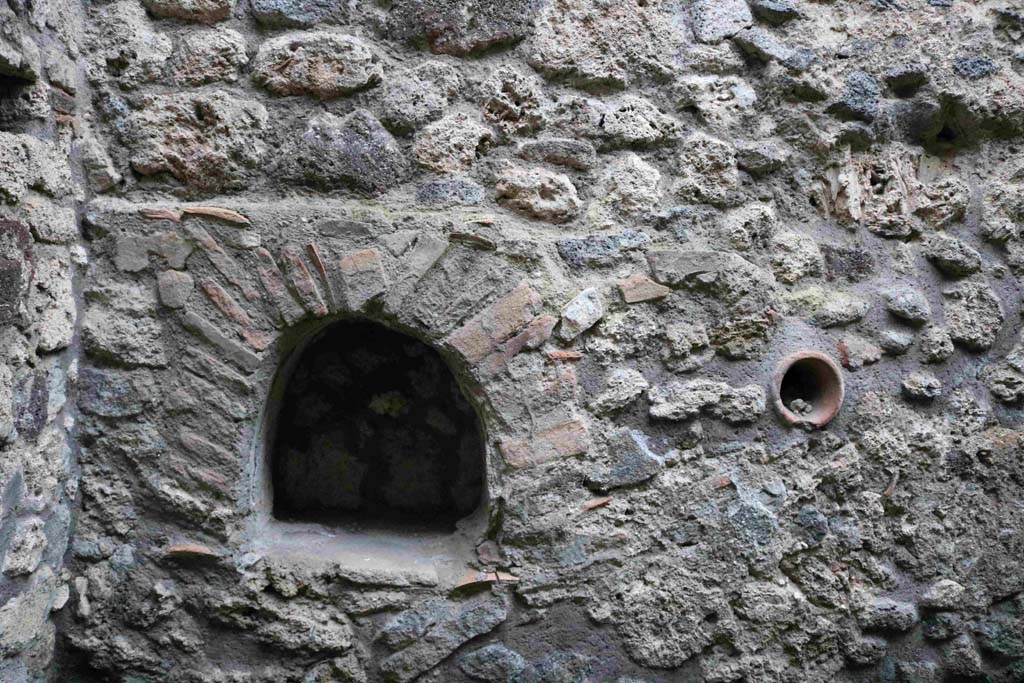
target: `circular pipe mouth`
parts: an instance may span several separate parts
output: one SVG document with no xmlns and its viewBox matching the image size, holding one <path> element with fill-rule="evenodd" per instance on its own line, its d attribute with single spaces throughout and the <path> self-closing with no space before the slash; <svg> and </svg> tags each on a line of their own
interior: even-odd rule
<svg viewBox="0 0 1024 683">
<path fill-rule="evenodd" d="M 820 428 L 826 425 L 838 414 L 844 398 L 844 382 L 840 368 L 831 358 L 821 352 L 806 350 L 791 354 L 783 359 L 773 375 L 773 400 L 776 410 L 787 424 Z"/>
</svg>

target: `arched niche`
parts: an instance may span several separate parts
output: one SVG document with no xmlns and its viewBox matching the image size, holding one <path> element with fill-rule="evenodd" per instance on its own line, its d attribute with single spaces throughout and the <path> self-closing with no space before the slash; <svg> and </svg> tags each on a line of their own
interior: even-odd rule
<svg viewBox="0 0 1024 683">
<path fill-rule="evenodd" d="M 490 471 L 484 425 L 478 406 L 482 399 L 468 375 L 455 373 L 449 359 L 420 337 L 360 316 L 310 322 L 285 330 L 275 347 L 274 362 L 263 382 L 267 397 L 255 431 L 245 548 L 275 563 L 328 567 L 379 585 L 453 585 L 462 577 L 488 527 Z"/>
<path fill-rule="evenodd" d="M 270 500 L 269 509 L 275 522 L 304 522 L 364 529 L 450 532 L 458 521 L 476 512 L 485 500 L 486 464 L 484 440 L 479 418 L 441 354 L 422 341 L 367 319 L 348 319 L 329 323 L 314 332 L 288 355 L 278 373 L 267 413 L 269 421 L 265 444 Z"/>
</svg>

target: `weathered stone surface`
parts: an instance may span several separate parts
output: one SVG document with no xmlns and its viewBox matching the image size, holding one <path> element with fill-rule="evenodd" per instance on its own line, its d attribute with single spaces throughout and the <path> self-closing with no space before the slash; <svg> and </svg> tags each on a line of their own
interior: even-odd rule
<svg viewBox="0 0 1024 683">
<path fill-rule="evenodd" d="M 766 176 L 780 169 L 789 157 L 787 150 L 777 144 L 770 142 L 756 142 L 742 141 L 736 145 L 737 163 L 740 168 L 756 177 Z"/>
<path fill-rule="evenodd" d="M 173 45 L 170 37 L 156 30 L 147 17 L 142 4 L 133 0 L 120 0 L 104 6 L 102 12 L 97 12 L 90 33 L 92 69 L 97 72 L 105 72 L 124 87 L 131 88 L 156 80 L 162 75 L 166 63 L 172 53 Z"/>
<path fill-rule="evenodd" d="M 656 209 L 662 197 L 660 186 L 661 174 L 655 167 L 645 162 L 634 153 L 628 153 L 609 164 L 599 182 L 599 194 L 597 199 L 591 203 L 587 213 L 589 221 L 596 226 L 613 227 L 620 222 Z"/>
<path fill-rule="evenodd" d="M 903 380 L 901 384 L 903 395 L 912 400 L 925 401 L 933 399 L 941 395 L 942 389 L 941 381 L 929 373 L 923 372 L 912 374 Z"/>
<path fill-rule="evenodd" d="M 498 4 L 473 0 L 443 0 L 439 2 L 428 2 L 424 0 L 400 0 L 391 6 L 388 18 L 389 33 L 396 39 L 425 44 L 432 52 L 462 56 L 479 53 L 494 48 L 510 45 L 524 37 L 531 27 L 533 16 L 539 3 L 534 0 L 516 0 Z"/>
<path fill-rule="evenodd" d="M 780 25 L 792 20 L 800 16 L 800 12 L 797 5 L 789 0 L 752 0 L 750 4 L 752 12 L 757 18 L 774 25 Z"/>
<path fill-rule="evenodd" d="M 25 300 L 33 275 L 34 263 L 31 236 L 27 225 L 20 221 L 11 219 L 2 219 L 0 223 L 0 324 L 9 325 L 19 320 L 25 313 Z"/>
<path fill-rule="evenodd" d="M 1003 361 L 986 367 L 981 371 L 981 379 L 995 397 L 1004 403 L 1012 404 L 1024 399 L 1024 345 L 1018 344 L 1006 357 Z"/>
<path fill-rule="evenodd" d="M 678 323 L 669 326 L 665 331 L 665 337 L 667 344 L 662 354 L 666 367 L 675 372 L 691 372 L 699 368 L 711 360 L 715 354 L 715 349 L 711 347 L 711 341 L 707 328 L 704 323 Z"/>
<path fill-rule="evenodd" d="M 162 304 L 170 308 L 182 308 L 188 301 L 194 290 L 194 279 L 187 272 L 173 271 L 161 271 L 157 277 L 159 298 Z"/>
<path fill-rule="evenodd" d="M 354 36 L 322 31 L 291 33 L 265 41 L 252 61 L 252 75 L 255 82 L 276 95 L 310 95 L 323 100 L 350 94 L 378 83 L 383 75 L 380 60 L 375 52 L 364 40 Z"/>
<path fill-rule="evenodd" d="M 589 170 L 597 164 L 596 152 L 591 144 L 585 141 L 560 138 L 549 138 L 522 143 L 517 150 L 517 154 L 526 161 L 543 162 L 563 166 L 583 171 Z"/>
<path fill-rule="evenodd" d="M 580 87 L 598 90 L 606 88 L 622 88 L 649 78 L 659 79 L 668 76 L 672 67 L 672 51 L 680 42 L 673 20 L 666 8 L 658 4 L 623 3 L 599 5 L 581 0 L 556 0 L 545 3 L 537 18 L 537 26 L 527 49 L 527 59 L 532 66 L 550 79 L 565 80 Z"/>
<path fill-rule="evenodd" d="M 0 132 L 0 201 L 10 204 L 19 203 L 30 189 L 57 198 L 71 194 L 75 190 L 66 152 L 53 143 L 30 135 Z"/>
<path fill-rule="evenodd" d="M 418 162 L 425 167 L 439 173 L 450 173 L 464 171 L 470 168 L 478 158 L 485 153 L 493 138 L 493 132 L 467 113 L 456 112 L 427 127 L 418 135 L 413 147 L 413 153 Z"/>
<path fill-rule="evenodd" d="M 697 132 L 683 143 L 683 150 L 677 163 L 678 173 L 674 188 L 675 193 L 685 202 L 723 205 L 732 203 L 732 194 L 738 187 L 739 181 L 737 169 L 735 148 L 725 142 Z"/>
<path fill-rule="evenodd" d="M 907 285 L 903 285 L 886 290 L 883 294 L 887 310 L 895 316 L 913 324 L 922 324 L 928 322 L 932 315 L 930 305 L 924 293 L 920 290 Z"/>
<path fill-rule="evenodd" d="M 39 567 L 43 553 L 47 546 L 48 541 L 43 531 L 44 525 L 43 520 L 37 517 L 30 517 L 19 522 L 15 528 L 3 559 L 2 570 L 5 575 L 12 576 L 22 576 L 31 574 Z"/>
<path fill-rule="evenodd" d="M 475 679 L 492 683 L 505 683 L 516 679 L 519 674 L 526 668 L 526 661 L 520 654 L 498 643 L 494 643 L 475 650 L 462 657 L 459 661 L 459 667 L 467 675 Z"/>
<path fill-rule="evenodd" d="M 382 112 L 381 121 L 390 128 L 399 132 L 411 131 L 440 118 L 457 95 L 461 80 L 456 69 L 450 65 L 439 61 L 428 61 L 416 67 L 389 77 L 382 86 L 381 103 Z"/>
<path fill-rule="evenodd" d="M 178 232 L 161 232 L 148 235 L 125 235 L 116 237 L 114 264 L 118 270 L 128 272 L 138 272 L 150 268 L 150 255 L 156 255 L 165 259 L 168 265 L 174 268 L 184 268 L 187 259 L 194 249 L 193 245 Z"/>
<path fill-rule="evenodd" d="M 773 61 L 786 62 L 793 56 L 793 49 L 779 40 L 772 33 L 760 28 L 750 28 L 741 30 L 733 36 L 734 43 L 750 57 L 761 62 L 768 63 Z"/>
<path fill-rule="evenodd" d="M 83 323 L 82 338 L 86 351 L 106 361 L 129 366 L 165 367 L 168 361 L 165 349 L 165 337 L 162 324 L 152 315 L 156 306 L 155 300 L 148 291 L 136 286 L 120 285 L 101 288 L 86 293 L 88 303 Z"/>
<path fill-rule="evenodd" d="M 551 172 L 541 168 L 533 168 L 510 166 L 502 171 L 497 179 L 496 188 L 499 199 L 513 209 L 537 219 L 554 223 L 563 223 L 572 220 L 580 212 L 581 204 L 575 186 L 567 176 Z"/>
<path fill-rule="evenodd" d="M 507 66 L 497 68 L 482 85 L 483 97 L 481 105 L 484 117 L 494 125 L 506 136 L 530 134 L 543 127 L 545 123 L 543 108 L 547 103 L 541 80 L 535 76 Z"/>
<path fill-rule="evenodd" d="M 343 24 L 349 18 L 348 3 L 343 0 L 250 0 L 254 17 L 261 25 L 271 28 L 301 28 L 310 27 L 320 23 Z"/>
<path fill-rule="evenodd" d="M 963 585 L 951 579 L 940 579 L 927 588 L 920 598 L 920 604 L 925 607 L 937 609 L 958 609 L 964 600 L 966 591 Z"/>
<path fill-rule="evenodd" d="M 261 138 L 268 121 L 266 109 L 257 102 L 236 98 L 222 91 L 205 94 L 158 95 L 146 99 L 141 110 L 130 115 L 128 134 L 131 167 L 141 175 L 168 173 L 183 183 L 189 190 L 201 193 L 212 193 L 243 188 L 252 177 L 264 159 L 267 149 Z"/>
<path fill-rule="evenodd" d="M 460 205 L 474 205 L 481 204 L 485 197 L 484 187 L 469 179 L 455 177 L 442 179 L 425 183 L 417 188 L 416 197 L 417 202 L 421 205 L 430 207 L 443 208 Z"/>
<path fill-rule="evenodd" d="M 599 137 L 604 141 L 605 146 L 610 148 L 627 147 L 642 148 L 669 144 L 677 140 L 682 132 L 682 125 L 674 118 L 664 113 L 648 100 L 641 97 L 625 95 L 606 106 L 601 116 Z"/>
<path fill-rule="evenodd" d="M 810 321 L 817 326 L 822 328 L 845 327 L 859 321 L 867 314 L 871 307 L 870 302 L 852 293 L 843 291 L 825 291 L 819 288 L 810 288 L 797 292 L 789 299 L 794 308 L 809 316 Z"/>
<path fill-rule="evenodd" d="M 725 383 L 706 380 L 694 380 L 686 382 L 672 381 L 666 384 L 653 386 L 649 393 L 651 403 L 650 413 L 653 418 L 672 420 L 684 420 L 693 418 L 704 412 L 733 424 L 745 423 L 755 421 L 766 410 L 766 398 L 764 392 L 760 387 L 753 385 L 738 388 L 734 388 Z"/>
<path fill-rule="evenodd" d="M 56 589 L 57 580 L 50 568 L 44 568 L 34 576 L 30 584 L 24 592 L 8 600 L 0 609 L 0 657 L 7 658 L 17 654 L 26 648 L 34 641 L 41 638 L 44 632 L 43 627 L 52 606 Z"/>
<path fill-rule="evenodd" d="M 961 283 L 943 292 L 945 299 L 945 317 L 950 337 L 953 341 L 972 351 L 984 351 L 992 346 L 1005 320 L 1001 299 L 989 286 L 975 281 Z"/>
<path fill-rule="evenodd" d="M 596 288 L 589 288 L 579 293 L 568 303 L 563 308 L 561 314 L 561 323 L 558 330 L 558 336 L 565 341 L 571 341 L 598 322 L 605 315 L 606 305 L 603 295 Z"/>
<path fill-rule="evenodd" d="M 883 349 L 865 338 L 855 334 L 845 334 L 837 345 L 840 362 L 845 369 L 855 371 L 865 366 L 874 364 L 881 360 L 883 353 Z"/>
<path fill-rule="evenodd" d="M 920 349 L 926 363 L 942 363 L 954 353 L 954 345 L 949 330 L 943 327 L 935 326 L 929 326 L 921 334 L 919 340 Z"/>
<path fill-rule="evenodd" d="M 786 284 L 792 284 L 806 277 L 813 277 L 821 274 L 823 270 L 824 260 L 815 240 L 807 236 L 792 232 L 779 232 L 772 237 L 771 248 L 773 253 L 772 262 L 773 272 L 777 280 Z"/>
<path fill-rule="evenodd" d="M 650 449 L 643 434 L 635 430 L 624 429 L 616 432 L 608 440 L 609 465 L 588 476 L 587 485 L 592 488 L 604 491 L 642 483 L 657 475 L 664 467 L 664 460 Z"/>
<path fill-rule="evenodd" d="M 590 404 L 591 410 L 598 414 L 607 414 L 621 409 L 633 402 L 649 387 L 648 382 L 640 372 L 633 369 L 620 368 L 613 371 L 607 379 L 604 390 Z"/>
<path fill-rule="evenodd" d="M 234 0 L 145 0 L 143 4 L 154 16 L 206 23 L 214 23 L 228 19 L 234 7 Z"/>
<path fill-rule="evenodd" d="M 646 233 L 633 230 L 628 230 L 615 235 L 598 235 L 581 238 L 570 238 L 559 240 L 557 244 L 558 251 L 563 260 L 571 266 L 578 268 L 589 266 L 607 265 L 615 262 L 627 252 L 639 249 L 650 243 L 651 239 Z"/>
<path fill-rule="evenodd" d="M 178 84 L 196 86 L 217 82 L 233 83 L 238 80 L 238 71 L 248 63 L 245 38 L 235 30 L 215 28 L 188 33 L 177 46 L 169 62 L 169 67 L 173 81 Z"/>
<path fill-rule="evenodd" d="M 72 267 L 69 254 L 64 247 L 49 246 L 35 249 L 33 281 L 29 294 L 27 304 L 36 321 L 37 348 L 41 352 L 47 353 L 67 348 L 72 342 L 76 320 L 76 309 L 72 281 Z"/>
<path fill-rule="evenodd" d="M 697 0 L 693 5 L 691 10 L 693 31 L 698 41 L 706 43 L 717 43 L 735 34 L 754 23 L 749 6 L 745 0 Z"/>
<path fill-rule="evenodd" d="M 425 631 L 420 639 L 383 660 L 380 665 L 386 680 L 404 683 L 412 680 L 445 658 L 467 641 L 491 631 L 508 618 L 508 607 L 504 598 L 500 596 L 489 596 L 483 599 L 456 606 L 432 617 L 434 625 Z"/>
<path fill-rule="evenodd" d="M 371 194 L 380 194 L 401 183 L 409 174 L 409 164 L 397 141 L 369 111 L 358 109 L 344 118 L 329 114 L 323 114 L 311 120 L 285 164 L 286 173 L 293 182 L 321 189 L 348 187 Z"/>
<path fill-rule="evenodd" d="M 843 120 L 855 120 L 871 123 L 877 117 L 880 105 L 880 86 L 874 77 L 863 71 L 855 71 L 846 78 L 845 87 L 837 100 L 829 107 L 829 111 Z"/>
<path fill-rule="evenodd" d="M 118 186 L 123 180 L 122 174 L 115 167 L 113 161 L 100 141 L 94 135 L 88 135 L 83 139 L 81 148 L 82 160 L 89 185 L 97 192 L 106 192 Z"/>
<path fill-rule="evenodd" d="M 939 233 L 927 236 L 924 243 L 923 252 L 926 258 L 945 274 L 952 277 L 961 277 L 978 272 L 981 268 L 981 255 L 975 250 L 956 238 Z"/>
<path fill-rule="evenodd" d="M 94 368 L 86 368 L 81 372 L 79 404 L 83 412 L 104 417 L 126 417 L 142 413 L 155 399 L 151 375 L 143 371 L 110 370 Z"/>
<path fill-rule="evenodd" d="M 28 82 L 35 81 L 40 75 L 40 50 L 30 36 L 20 27 L 16 14 L 9 6 L 5 6 L 0 14 L 0 74 Z"/>
</svg>

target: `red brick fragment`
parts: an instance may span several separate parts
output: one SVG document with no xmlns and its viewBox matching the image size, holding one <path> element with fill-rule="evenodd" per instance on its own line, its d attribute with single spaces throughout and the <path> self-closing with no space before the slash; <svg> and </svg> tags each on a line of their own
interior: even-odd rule
<svg viewBox="0 0 1024 683">
<path fill-rule="evenodd" d="M 499 345 L 527 326 L 534 318 L 539 311 L 541 304 L 541 297 L 527 282 L 523 281 L 509 293 L 495 301 L 487 308 L 448 336 L 447 342 L 465 357 L 468 362 L 475 364 L 486 358 L 497 349 Z"/>
<path fill-rule="evenodd" d="M 506 439 L 500 443 L 500 449 L 505 460 L 511 467 L 520 468 L 543 463 L 570 456 L 583 454 L 589 450 L 590 444 L 589 434 L 584 423 L 577 419 L 569 419 L 537 432 L 529 437 Z"/>
</svg>

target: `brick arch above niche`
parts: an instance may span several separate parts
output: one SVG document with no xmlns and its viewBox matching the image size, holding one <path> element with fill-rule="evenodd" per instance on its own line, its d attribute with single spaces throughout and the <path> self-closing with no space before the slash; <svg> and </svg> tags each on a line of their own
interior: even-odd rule
<svg viewBox="0 0 1024 683">
<path fill-rule="evenodd" d="M 87 312 L 82 337 L 99 381 L 118 387 L 119 377 L 145 375 L 164 389 L 163 409 L 142 418 L 130 404 L 141 401 L 134 377 L 127 392 L 111 391 L 108 413 L 140 421 L 130 429 L 145 429 L 149 451 L 130 474 L 156 515 L 180 526 L 183 534 L 238 550 L 269 539 L 260 549 L 288 555 L 303 550 L 270 520 L 264 455 L 267 408 L 275 376 L 288 354 L 319 330 L 339 320 L 374 320 L 438 349 L 478 414 L 483 429 L 488 500 L 504 496 L 503 480 L 509 473 L 558 458 L 583 455 L 591 446 L 587 417 L 564 407 L 565 393 L 574 394 L 573 355 L 540 350 L 551 339 L 560 319 L 530 278 L 544 246 L 528 245 L 535 255 L 523 258 L 524 244 L 501 244 L 487 235 L 450 231 L 450 218 L 440 214 L 406 229 L 338 216 L 353 210 L 342 203 L 313 215 L 302 204 L 235 204 L 231 208 L 188 205 L 148 207 L 95 202 L 89 219 L 97 233 L 96 279 L 86 288 Z M 490 511 L 486 505 L 459 529 L 460 541 L 439 554 L 463 568 L 412 574 L 429 583 L 457 580 L 486 533 Z M 415 548 L 382 564 L 414 563 L 430 551 Z M 509 364 L 521 364 L 531 380 L 519 376 L 509 392 Z M 537 357 L 523 366 L 524 354 Z"/>
</svg>

